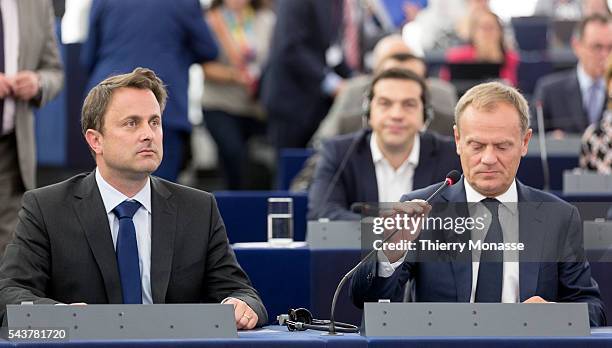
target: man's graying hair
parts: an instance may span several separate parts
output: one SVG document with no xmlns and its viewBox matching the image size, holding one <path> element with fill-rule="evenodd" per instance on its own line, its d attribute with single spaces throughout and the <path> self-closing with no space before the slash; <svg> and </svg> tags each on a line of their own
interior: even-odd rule
<svg viewBox="0 0 612 348">
<path fill-rule="evenodd" d="M 470 105 L 477 110 L 483 110 L 487 111 L 495 109 L 499 103 L 506 103 L 511 105 L 518 111 L 521 130 L 524 135 L 530 127 L 530 120 L 528 103 L 519 91 L 512 87 L 499 82 L 490 82 L 477 85 L 469 90 L 461 97 L 456 106 L 455 111 L 455 124 L 459 131 L 459 122 L 460 118 L 464 112 Z"/>
<path fill-rule="evenodd" d="M 84 102 L 81 117 L 81 124 L 83 135 L 89 128 L 103 133 L 104 116 L 110 103 L 114 90 L 121 88 L 126 88 L 147 89 L 152 91 L 160 107 L 162 114 L 166 104 L 167 92 L 163 83 L 152 70 L 140 67 L 135 69 L 130 73 L 112 76 L 104 80 L 90 90 Z"/>
</svg>

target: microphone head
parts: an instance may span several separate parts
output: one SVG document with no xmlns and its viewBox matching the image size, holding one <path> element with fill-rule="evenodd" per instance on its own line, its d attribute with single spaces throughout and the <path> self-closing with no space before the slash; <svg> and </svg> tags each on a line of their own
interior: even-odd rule
<svg viewBox="0 0 612 348">
<path fill-rule="evenodd" d="M 451 186 L 458 182 L 460 180 L 461 176 L 460 172 L 457 171 L 457 170 L 453 170 L 449 172 L 446 177 L 445 180 L 448 184 L 448 186 Z"/>
</svg>

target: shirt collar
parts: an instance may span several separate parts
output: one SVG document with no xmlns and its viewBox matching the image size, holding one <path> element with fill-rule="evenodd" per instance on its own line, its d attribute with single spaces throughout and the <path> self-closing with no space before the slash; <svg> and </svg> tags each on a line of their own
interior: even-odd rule
<svg viewBox="0 0 612 348">
<path fill-rule="evenodd" d="M 511 211 L 516 212 L 517 205 L 518 199 L 518 193 L 517 189 L 516 180 L 513 180 L 512 184 L 505 192 L 500 195 L 493 197 L 499 201 Z M 474 189 L 468 182 L 464 177 L 464 185 L 466 193 L 466 199 L 468 203 L 476 203 L 481 201 L 487 197 L 483 195 Z"/>
<path fill-rule="evenodd" d="M 582 65 L 578 62 L 577 69 L 577 76 L 580 88 L 583 93 L 583 95 L 587 95 L 589 90 L 595 81 L 597 81 L 599 89 L 604 86 L 603 77 L 599 78 L 595 80 L 587 74 Z"/>
<path fill-rule="evenodd" d="M 408 157 L 402 164 L 398 169 L 398 171 L 403 169 L 406 165 L 410 165 L 415 168 L 419 165 L 420 147 L 420 137 L 418 133 L 415 136 L 412 148 L 410 153 Z M 373 162 L 376 164 L 384 160 L 386 160 L 378 145 L 376 133 L 373 132 L 370 141 L 370 148 L 372 156 Z"/>
<path fill-rule="evenodd" d="M 106 212 L 108 214 L 119 204 L 126 200 L 133 200 L 138 202 L 151 214 L 151 190 L 150 179 L 149 177 L 145 185 L 137 194 L 130 198 L 120 192 L 109 184 L 101 175 L 98 168 L 95 169 L 95 177 L 98 188 L 102 197 Z"/>
</svg>

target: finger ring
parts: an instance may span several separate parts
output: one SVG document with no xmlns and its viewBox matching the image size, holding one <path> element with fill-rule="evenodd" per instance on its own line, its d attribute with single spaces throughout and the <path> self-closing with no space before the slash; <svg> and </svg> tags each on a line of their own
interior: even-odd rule
<svg viewBox="0 0 612 348">
<path fill-rule="evenodd" d="M 250 316 L 246 314 L 242 314 L 244 315 L 242 316 L 247 318 L 247 320 L 251 320 L 251 316 Z"/>
</svg>

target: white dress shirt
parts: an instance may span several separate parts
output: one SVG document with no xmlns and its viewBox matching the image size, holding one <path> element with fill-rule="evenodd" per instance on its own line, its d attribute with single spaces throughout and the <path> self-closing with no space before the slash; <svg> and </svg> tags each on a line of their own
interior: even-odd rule
<svg viewBox="0 0 612 348">
<path fill-rule="evenodd" d="M 408 157 L 400 166 L 397 170 L 392 167 L 383 154 L 378 146 L 376 133 L 372 133 L 370 141 L 370 148 L 375 169 L 378 192 L 379 202 L 398 202 L 402 195 L 413 190 L 413 180 L 415 168 L 418 167 L 420 150 L 420 138 L 418 134 L 415 137 L 411 151 Z"/>
<path fill-rule="evenodd" d="M 508 190 L 495 198 L 500 202 L 498 214 L 504 239 L 504 242 L 519 242 L 519 219 L 517 206 L 518 196 L 516 181 L 514 181 Z M 501 303 L 516 303 L 520 301 L 518 251 L 504 250 L 503 255 L 504 260 L 511 260 L 503 262 L 503 279 Z M 484 241 L 486 234 L 491 222 L 490 214 L 487 214 L 487 208 L 480 202 L 487 197 L 479 193 L 471 187 L 467 180 L 463 179 L 466 195 L 466 201 L 473 204 L 468 205 L 469 212 L 472 217 L 477 217 L 488 216 L 485 220 L 485 227 L 480 233 L 476 230 L 472 231 L 471 238 L 473 241 L 480 240 Z M 379 277 L 390 277 L 399 266 L 403 263 L 405 256 L 401 259 L 391 264 L 382 251 L 377 252 L 378 265 L 378 269 L 377 273 Z M 480 251 L 474 250 L 472 266 L 472 285 L 470 298 L 470 302 L 474 303 L 478 277 L 479 265 Z"/>
<path fill-rule="evenodd" d="M 15 75 L 18 71 L 19 36 L 19 29 L 18 10 L 16 0 L 0 0 L 0 4 L 2 12 L 3 29 L 4 37 L 4 56 L 5 60 L 4 75 L 11 77 Z M 0 135 L 9 133 L 14 129 L 15 101 L 13 97 L 7 97 L 3 99 L 4 106 L 2 132 Z"/>
<path fill-rule="evenodd" d="M 504 242 L 512 242 L 517 243 L 519 234 L 518 229 L 518 222 L 519 222 L 517 205 L 518 199 L 518 194 L 515 180 L 508 190 L 495 198 L 500 202 L 498 213 L 503 235 Z M 503 281 L 501 303 L 516 303 L 520 301 L 519 280 L 519 272 L 518 251 L 514 251 L 504 250 L 503 255 L 504 260 L 513 260 L 503 262 Z M 468 203 L 477 203 L 487 198 L 473 189 L 466 179 L 463 180 L 466 193 L 466 199 Z M 478 278 L 479 262 L 472 261 L 472 286 L 470 298 L 470 302 L 474 302 Z M 487 208 L 482 204 L 469 204 L 469 211 L 471 216 L 485 216 L 485 211 Z M 479 235 L 477 230 L 473 230 L 471 237 L 472 240 L 485 240 L 486 232 L 483 232 L 484 235 Z M 490 224 L 490 215 L 486 214 L 489 217 L 485 224 L 486 228 L 482 231 L 487 231 Z M 473 260 L 478 260 L 480 259 L 479 251 L 475 250 L 478 255 L 474 255 Z"/>
<path fill-rule="evenodd" d="M 113 212 L 113 209 L 125 200 L 138 201 L 141 205 L 133 217 L 137 241 L 142 290 L 142 299 L 144 304 L 153 304 L 152 297 L 150 279 L 151 253 L 151 190 L 150 177 L 147 181 L 145 185 L 137 194 L 130 198 L 118 191 L 102 178 L 98 168 L 96 168 L 95 177 L 105 208 L 110 227 L 113 244 L 116 249 L 116 245 L 119 228 L 119 220 Z"/>
</svg>

